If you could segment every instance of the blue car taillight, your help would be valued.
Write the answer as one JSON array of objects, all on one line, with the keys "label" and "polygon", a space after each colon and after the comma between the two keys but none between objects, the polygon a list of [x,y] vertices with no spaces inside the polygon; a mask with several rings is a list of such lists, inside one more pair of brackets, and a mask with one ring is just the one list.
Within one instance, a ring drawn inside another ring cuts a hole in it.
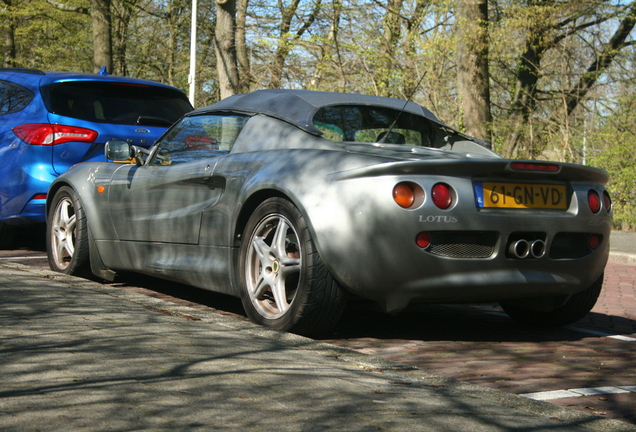
[{"label": "blue car taillight", "polygon": [[17,126],[12,129],[15,134],[24,142],[31,145],[56,145],[68,142],[82,142],[93,143],[98,136],[98,132],[87,128],[55,124],[41,123],[36,123],[32,124],[25,124]]}]

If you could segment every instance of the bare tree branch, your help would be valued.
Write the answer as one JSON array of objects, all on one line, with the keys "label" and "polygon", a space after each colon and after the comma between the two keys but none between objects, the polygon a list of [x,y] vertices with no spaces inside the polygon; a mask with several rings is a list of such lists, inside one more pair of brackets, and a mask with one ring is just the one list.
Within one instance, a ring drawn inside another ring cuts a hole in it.
[{"label": "bare tree branch", "polygon": [[611,64],[614,59],[621,49],[632,43],[625,41],[636,25],[636,3],[633,3],[627,15],[621,22],[615,33],[610,40],[604,47],[603,54],[597,57],[588,68],[586,72],[566,98],[567,110],[568,115],[571,114],[590,89],[597,81],[602,74]]}]

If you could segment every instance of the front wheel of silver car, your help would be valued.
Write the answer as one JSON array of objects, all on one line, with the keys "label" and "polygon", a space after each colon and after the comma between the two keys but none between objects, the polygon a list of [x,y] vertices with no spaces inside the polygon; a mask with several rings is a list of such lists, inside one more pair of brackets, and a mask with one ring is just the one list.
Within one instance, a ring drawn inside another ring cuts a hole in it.
[{"label": "front wheel of silver car", "polygon": [[68,187],[62,187],[57,192],[52,201],[47,219],[46,240],[48,259],[50,268],[55,271],[71,275],[90,276],[88,233],[87,223],[81,202],[75,191]]},{"label": "front wheel of silver car", "polygon": [[585,317],[592,309],[596,303],[602,289],[604,275],[602,273],[599,278],[590,286],[584,290],[570,297],[562,306],[558,307],[551,311],[541,311],[532,309],[522,306],[518,303],[514,302],[499,302],[503,309],[514,320],[523,324],[538,326],[559,326],[571,324]]},{"label": "front wheel of silver car", "polygon": [[253,322],[273,328],[305,335],[315,335],[326,332],[336,324],[346,306],[346,296],[344,291],[326,269],[316,249],[303,216],[293,204],[283,198],[272,198],[263,202],[252,214],[245,228],[239,256],[239,270],[241,294],[242,301],[247,314]]}]

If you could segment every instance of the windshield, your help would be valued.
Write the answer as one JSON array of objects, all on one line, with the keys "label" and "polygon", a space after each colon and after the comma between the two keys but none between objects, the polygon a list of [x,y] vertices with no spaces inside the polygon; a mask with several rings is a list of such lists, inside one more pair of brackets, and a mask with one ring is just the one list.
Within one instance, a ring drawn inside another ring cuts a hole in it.
[{"label": "windshield", "polygon": [[344,105],[323,107],[315,115],[313,121],[314,126],[324,133],[322,137],[334,142],[353,142],[399,144],[414,146],[432,146],[432,141],[437,128],[427,119],[418,115],[389,108],[368,106],[361,106]]},{"label": "windshield", "polygon": [[183,93],[174,89],[151,85],[115,82],[93,81],[82,81],[80,82],[66,82],[49,85],[42,89],[43,99],[49,111],[60,115],[93,122],[126,125],[163,126],[170,126],[193,108]]}]

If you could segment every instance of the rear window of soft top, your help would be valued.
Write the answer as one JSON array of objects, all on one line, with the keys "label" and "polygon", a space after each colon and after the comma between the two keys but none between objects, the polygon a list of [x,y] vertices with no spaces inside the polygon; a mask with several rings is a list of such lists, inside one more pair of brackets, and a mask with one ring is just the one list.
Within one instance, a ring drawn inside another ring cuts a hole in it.
[{"label": "rear window of soft top", "polygon": [[42,95],[46,106],[49,111],[60,115],[93,122],[127,125],[162,126],[169,126],[178,120],[186,113],[193,109],[185,94],[175,89],[142,84],[96,81],[82,81],[80,82],[67,82],[52,84],[42,88]]},{"label": "rear window of soft top", "polygon": [[354,105],[335,105],[320,108],[313,118],[313,125],[322,132],[324,138],[334,142],[382,143],[391,144],[402,144],[410,146],[431,146],[435,133],[435,129],[429,121],[421,116],[387,107]]}]

